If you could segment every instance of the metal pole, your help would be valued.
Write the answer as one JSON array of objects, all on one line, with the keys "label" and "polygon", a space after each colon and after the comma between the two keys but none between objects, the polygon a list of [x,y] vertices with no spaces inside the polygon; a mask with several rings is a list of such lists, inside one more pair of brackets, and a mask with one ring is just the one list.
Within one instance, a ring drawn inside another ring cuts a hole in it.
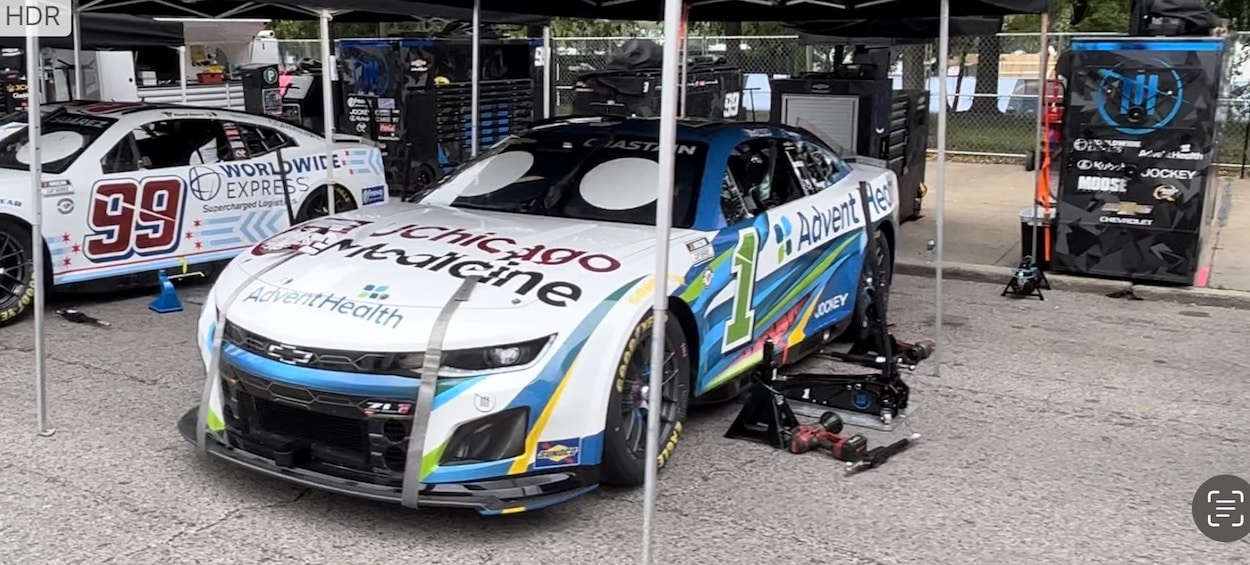
[{"label": "metal pole", "polygon": [[81,56],[81,37],[80,14],[80,7],[76,1],[72,11],[72,30],[74,78],[73,95],[75,100],[81,100],[83,97],[83,89],[84,71],[82,67]]},{"label": "metal pole", "polygon": [[333,102],[334,94],[332,77],[334,69],[334,63],[332,59],[329,24],[331,17],[330,10],[320,10],[320,33],[322,68],[323,123],[326,146],[326,152],[327,182],[326,186],[328,215],[334,215],[336,211],[335,201],[336,193],[333,180],[334,176],[334,115]]},{"label": "metal pole", "polygon": [[[26,25],[26,75],[28,87],[28,124],[31,202],[33,211],[31,220],[32,238],[32,267],[31,280],[35,290],[33,307],[34,311],[35,363],[35,372],[38,435],[48,437],[56,431],[48,427],[46,373],[46,361],[44,343],[45,270],[42,208],[41,109],[43,83],[42,70],[42,56],[40,51],[39,30],[37,25]],[[25,5],[28,11],[39,5],[38,0],[26,0]],[[76,35],[79,29],[75,28],[71,31]]]},{"label": "metal pole", "polygon": [[688,45],[688,36],[686,32],[686,22],[683,15],[683,31],[681,39],[680,72],[680,103],[678,107],[679,117],[684,119],[687,115],[687,93],[688,71],[688,58],[689,54]]},{"label": "metal pole", "polygon": [[472,16],[472,36],[471,65],[473,71],[471,77],[471,157],[476,158],[479,152],[480,136],[479,132],[480,124],[480,78],[481,74],[480,67],[480,18],[481,4],[480,0],[474,0]]},{"label": "metal pole", "polygon": [[679,42],[683,11],[682,0],[665,0],[663,59],[661,80],[658,161],[658,196],[656,210],[656,253],[652,339],[648,396],[645,482],[644,491],[643,544],[641,559],[643,565],[651,565],[656,499],[660,434],[665,336],[669,291],[668,277],[669,247],[672,217],[672,202],[676,148],[678,90],[670,87],[679,77]]},{"label": "metal pole", "polygon": [[1039,56],[1039,89],[1037,103],[1037,112],[1036,125],[1037,137],[1034,155],[1035,183],[1035,191],[1033,207],[1033,215],[1036,223],[1032,226],[1031,254],[1037,266],[1042,262],[1038,254],[1038,232],[1049,233],[1044,228],[1046,210],[1037,194],[1037,190],[1042,184],[1043,175],[1049,175],[1049,170],[1042,170],[1043,150],[1047,134],[1044,118],[1046,93],[1048,92],[1048,41],[1047,37],[1049,14],[1044,12],[1041,16],[1041,22]]},{"label": "metal pole", "polygon": [[188,99],[187,59],[187,50],[185,45],[177,47],[179,59],[180,87],[180,93],[181,103],[186,104]]},{"label": "metal pole", "polygon": [[544,119],[548,119],[553,115],[552,92],[552,71],[551,67],[555,58],[551,51],[553,46],[552,42],[550,26],[544,24],[542,33],[543,49],[543,68],[542,72],[543,86],[543,101],[544,105],[543,114]]},{"label": "metal pole", "polygon": [[937,198],[935,248],[936,261],[935,304],[935,342],[937,346],[934,355],[934,376],[940,376],[943,351],[945,347],[942,341],[943,313],[943,283],[944,221],[946,178],[948,99],[949,32],[949,0],[941,0],[940,9],[940,30],[938,64],[938,87],[940,104],[938,111],[937,134],[936,193]]}]

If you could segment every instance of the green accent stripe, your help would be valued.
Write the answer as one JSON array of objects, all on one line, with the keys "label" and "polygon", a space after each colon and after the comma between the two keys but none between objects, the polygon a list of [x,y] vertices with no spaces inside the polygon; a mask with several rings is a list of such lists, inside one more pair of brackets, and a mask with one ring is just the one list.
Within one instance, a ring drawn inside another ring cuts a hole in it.
[{"label": "green accent stripe", "polygon": [[[692,304],[705,290],[704,280],[700,273],[695,273],[694,278],[690,285],[678,296],[688,304]],[[710,270],[714,271],[722,264],[729,260],[732,254],[733,250],[732,248],[723,252],[714,259],[704,270]]]},{"label": "green accent stripe", "polygon": [[761,326],[765,326],[783,311],[789,308],[798,297],[809,291],[817,279],[824,274],[833,262],[839,258],[846,247],[856,240],[856,238],[849,238],[839,245],[828,255],[812,268],[808,272],[791,290],[784,295],[782,299],[776,302],[759,323]]}]

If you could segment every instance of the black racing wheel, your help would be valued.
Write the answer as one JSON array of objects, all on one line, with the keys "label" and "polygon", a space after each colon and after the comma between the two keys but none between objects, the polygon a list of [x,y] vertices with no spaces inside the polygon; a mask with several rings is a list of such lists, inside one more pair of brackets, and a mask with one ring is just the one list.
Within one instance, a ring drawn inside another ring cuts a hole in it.
[{"label": "black racing wheel", "polygon": [[0,327],[9,325],[18,321],[31,312],[35,291],[35,279],[33,275],[32,240],[30,229],[20,224],[7,220],[0,220]]},{"label": "black racing wheel", "polygon": [[[327,188],[323,187],[317,189],[306,198],[296,219],[296,223],[301,223],[308,220],[329,215]],[[339,185],[333,185],[335,202],[335,214],[358,208],[356,202],[349,189]]]},{"label": "black racing wheel", "polygon": [[[649,313],[635,328],[614,372],[605,425],[602,461],[602,479],[604,483],[623,486],[637,486],[643,484],[645,476],[648,407],[646,403],[650,376],[650,352],[654,314]],[[689,402],[692,371],[687,340],[679,324],[670,314],[665,327],[665,356],[662,395],[659,464],[662,468],[673,453],[680,438]]]},{"label": "black racing wheel", "polygon": [[[851,324],[844,333],[844,337],[855,339],[866,335],[868,318],[867,313],[870,309],[883,318],[887,316],[893,273],[893,259],[889,240],[881,230],[875,230],[874,234],[876,254],[872,256],[865,255],[858,288],[854,316]],[[873,282],[870,289],[868,282],[870,278]],[[878,286],[878,281],[884,284]]]}]

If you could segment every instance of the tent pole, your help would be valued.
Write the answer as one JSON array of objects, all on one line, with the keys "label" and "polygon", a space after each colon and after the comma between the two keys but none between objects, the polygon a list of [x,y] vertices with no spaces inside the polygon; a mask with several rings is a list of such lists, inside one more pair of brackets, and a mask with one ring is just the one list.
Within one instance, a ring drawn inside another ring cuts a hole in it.
[{"label": "tent pole", "polygon": [[652,554],[660,437],[663,375],[665,334],[669,293],[668,270],[676,153],[678,90],[670,87],[679,77],[679,41],[683,12],[683,0],[666,0],[664,14],[664,36],[660,104],[656,220],[656,260],[654,278],[654,303],[647,405],[646,468],[645,472],[642,565],[651,565]]},{"label": "tent pole", "polygon": [[481,74],[480,65],[480,22],[481,0],[474,0],[472,15],[472,37],[471,64],[472,72],[471,81],[471,157],[476,158],[479,152],[480,142],[480,78]]},{"label": "tent pole", "polygon": [[949,0],[941,0],[940,9],[940,28],[938,66],[938,85],[940,105],[938,110],[937,133],[936,194],[937,198],[935,248],[936,253],[935,300],[935,342],[937,346],[934,355],[934,376],[941,376],[942,354],[945,348],[942,340],[943,318],[943,276],[944,224],[947,154],[948,86],[949,36]]},{"label": "tent pole", "polygon": [[[1044,113],[1046,93],[1048,89],[1048,40],[1047,35],[1049,20],[1049,13],[1043,13],[1040,18],[1041,24],[1039,39],[1039,89],[1037,103],[1036,128],[1037,136],[1034,156],[1035,182],[1035,193],[1033,205],[1033,216],[1040,223],[1045,223],[1044,215],[1046,211],[1041,200],[1037,195],[1037,188],[1042,186],[1043,175],[1049,175],[1049,170],[1043,170],[1043,150],[1045,146],[1045,137],[1049,134],[1045,129]],[[1032,229],[1031,254],[1037,264],[1041,263],[1038,253],[1038,243],[1037,232],[1046,230],[1039,230],[1039,226],[1035,224]]]},{"label": "tent pole", "polygon": [[[41,109],[43,82],[39,35],[40,31],[38,25],[26,25],[26,73],[28,88],[28,124],[31,202],[33,211],[31,220],[32,240],[32,280],[35,289],[33,305],[34,315],[36,406],[39,435],[45,437],[52,435],[56,431],[48,427],[46,372],[46,353],[44,349],[44,310],[46,290],[42,274],[45,270],[42,208]],[[39,5],[38,0],[25,0],[27,10]]]},{"label": "tent pole", "polygon": [[331,17],[330,11],[322,9],[320,13],[320,40],[322,68],[323,124],[326,148],[327,183],[326,187],[328,215],[334,215],[336,211],[335,203],[337,192],[334,187],[334,148],[333,81],[334,63],[332,59],[329,24]]},{"label": "tent pole", "polygon": [[73,96],[75,100],[81,100],[83,97],[83,89],[84,71],[82,67],[81,54],[82,49],[81,40],[82,30],[81,32],[80,17],[81,9],[78,2],[75,2],[72,12],[72,26],[73,56],[72,60],[74,69]]},{"label": "tent pole", "polygon": [[544,119],[548,119],[552,117],[553,113],[552,96],[552,73],[551,66],[554,61],[554,57],[551,51],[553,46],[550,25],[544,25],[542,33],[544,59],[543,64],[542,76],[543,82],[543,101],[544,105],[543,114]]},{"label": "tent pole", "polygon": [[689,56],[688,43],[688,23],[683,13],[682,24],[681,46],[680,63],[680,103],[678,107],[679,117],[684,119],[687,115],[687,93],[688,71],[688,60]]},{"label": "tent pole", "polygon": [[180,87],[180,98],[182,104],[186,104],[188,100],[187,58],[187,49],[185,45],[177,46],[179,59]]}]

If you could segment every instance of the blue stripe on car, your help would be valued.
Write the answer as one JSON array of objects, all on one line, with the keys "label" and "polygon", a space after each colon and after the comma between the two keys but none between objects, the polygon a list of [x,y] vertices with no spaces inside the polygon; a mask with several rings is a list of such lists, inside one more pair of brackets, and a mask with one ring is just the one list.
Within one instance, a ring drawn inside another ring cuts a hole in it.
[{"label": "blue stripe on car", "polygon": [[[418,378],[405,376],[355,373],[334,371],[295,366],[260,356],[231,344],[223,344],[223,360],[243,371],[267,379],[293,386],[346,395],[391,399],[415,399],[420,382]],[[487,376],[480,376],[453,380],[442,379],[440,384],[446,383],[436,394],[433,405],[435,410]]]},{"label": "blue stripe on car", "polygon": [[598,328],[601,321],[625,294],[627,290],[643,279],[640,277],[619,288],[594,308],[572,332],[533,381],[524,388],[510,404],[508,408],[527,406],[533,408],[529,412],[528,429],[532,429],[544,408],[551,400],[554,392],[567,372],[569,367],[590,337]]}]

